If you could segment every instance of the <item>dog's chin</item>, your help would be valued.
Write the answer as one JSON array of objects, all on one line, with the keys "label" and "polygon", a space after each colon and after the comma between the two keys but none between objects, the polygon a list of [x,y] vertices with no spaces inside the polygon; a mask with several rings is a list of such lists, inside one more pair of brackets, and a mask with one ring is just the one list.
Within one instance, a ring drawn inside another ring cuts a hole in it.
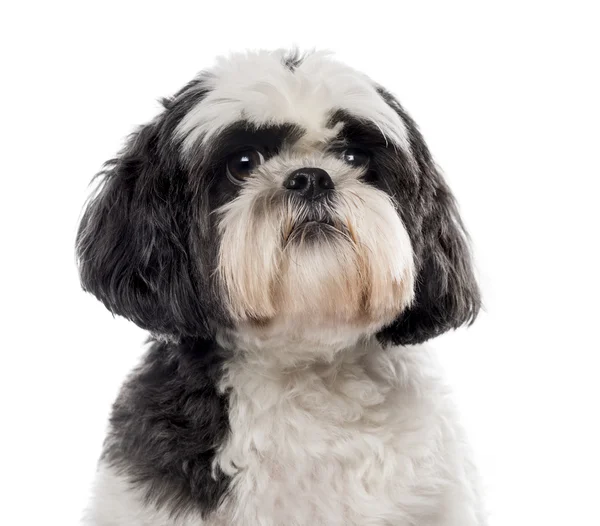
[{"label": "dog's chin", "polygon": [[406,305],[412,284],[408,273],[405,282],[391,281],[392,270],[370,264],[365,253],[361,250],[344,229],[332,222],[324,221],[307,221],[293,228],[283,251],[280,273],[271,285],[274,312],[271,316],[247,317],[240,325],[245,332],[263,341],[267,340],[278,341],[300,341],[315,347],[343,348],[373,334],[396,318]]}]

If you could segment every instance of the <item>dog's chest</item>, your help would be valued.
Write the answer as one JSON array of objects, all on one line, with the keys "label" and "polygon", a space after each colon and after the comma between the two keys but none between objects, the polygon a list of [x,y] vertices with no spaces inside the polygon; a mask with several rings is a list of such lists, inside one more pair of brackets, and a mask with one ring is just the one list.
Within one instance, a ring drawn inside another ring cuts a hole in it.
[{"label": "dog's chest", "polygon": [[233,478],[230,502],[222,510],[234,524],[286,525],[305,524],[334,525],[403,525],[413,519],[413,499],[416,488],[434,476],[431,459],[436,447],[427,419],[423,419],[424,401],[394,381],[395,375],[384,375],[371,364],[358,360],[351,363],[307,370],[291,374],[262,373],[243,366],[229,368],[226,380],[230,393],[230,437],[217,458],[218,466]]}]

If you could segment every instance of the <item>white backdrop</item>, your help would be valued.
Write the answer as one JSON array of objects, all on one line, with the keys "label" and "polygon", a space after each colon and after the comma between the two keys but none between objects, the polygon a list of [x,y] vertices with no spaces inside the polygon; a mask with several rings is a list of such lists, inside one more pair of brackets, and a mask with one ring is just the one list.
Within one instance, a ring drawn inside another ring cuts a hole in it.
[{"label": "white backdrop", "polygon": [[77,524],[101,448],[109,408],[123,378],[141,353],[145,334],[129,322],[113,318],[96,300],[80,291],[73,252],[75,230],[91,177],[119,148],[125,135],[158,112],[157,98],[174,92],[221,53],[248,48],[300,46],[332,49],[340,59],[362,70],[394,92],[420,125],[439,164],[444,168],[473,239],[486,308],[474,326],[435,340],[447,370],[485,482],[491,526],[599,524],[598,500],[600,464],[598,307],[600,262],[598,257],[600,109],[598,14],[593,2],[401,2],[223,1],[210,3],[148,2],[14,2],[0,12],[2,61],[1,164],[2,327],[0,469],[1,487],[0,523],[13,526]]}]

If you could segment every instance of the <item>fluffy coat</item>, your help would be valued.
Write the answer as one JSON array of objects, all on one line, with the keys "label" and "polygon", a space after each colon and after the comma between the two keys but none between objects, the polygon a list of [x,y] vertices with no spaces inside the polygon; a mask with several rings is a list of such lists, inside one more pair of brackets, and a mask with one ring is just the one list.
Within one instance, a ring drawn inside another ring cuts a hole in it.
[{"label": "fluffy coat", "polygon": [[[116,313],[150,331],[152,344],[139,367],[128,377],[114,407],[92,498],[84,523],[90,526],[337,526],[480,526],[485,524],[477,480],[458,421],[431,352],[422,343],[437,335],[475,320],[480,302],[466,236],[455,202],[414,122],[391,94],[363,75],[319,52],[304,56],[277,51],[232,55],[196,78],[164,103],[164,112],[132,135],[120,156],[108,162],[81,221],[77,246],[82,285]],[[328,185],[313,193],[316,170],[326,175]],[[301,187],[286,184],[296,173]]]}]

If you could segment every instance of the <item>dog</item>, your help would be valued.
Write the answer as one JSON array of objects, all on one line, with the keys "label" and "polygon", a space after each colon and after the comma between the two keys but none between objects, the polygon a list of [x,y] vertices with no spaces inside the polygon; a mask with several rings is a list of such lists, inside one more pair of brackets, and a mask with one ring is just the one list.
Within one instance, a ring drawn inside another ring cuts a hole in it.
[{"label": "dog", "polygon": [[107,162],[83,214],[77,238],[78,265],[83,288],[97,297],[112,313],[127,318],[150,332],[150,346],[141,362],[125,382],[114,407],[84,524],[96,526],[385,526],[481,526],[485,521],[477,474],[433,354],[421,343],[476,320],[481,301],[467,237],[454,198],[413,120],[389,91],[325,53],[258,51],[230,55],[204,71],[173,96],[162,100],[163,112],[132,134],[118,157]]}]

